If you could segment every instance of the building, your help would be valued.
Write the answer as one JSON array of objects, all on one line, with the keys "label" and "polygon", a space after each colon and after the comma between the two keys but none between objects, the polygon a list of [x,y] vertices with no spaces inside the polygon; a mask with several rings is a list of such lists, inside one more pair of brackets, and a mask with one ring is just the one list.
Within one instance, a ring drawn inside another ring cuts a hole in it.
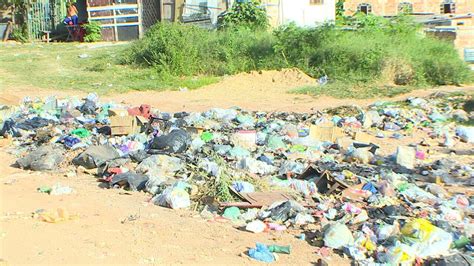
[{"label": "building", "polygon": [[352,15],[357,12],[359,12],[381,16],[394,16],[402,12],[424,15],[423,14],[437,15],[444,14],[466,14],[474,12],[474,0],[346,0],[344,4],[345,15]]},{"label": "building", "polygon": [[336,0],[262,0],[262,4],[266,9],[270,20],[270,24],[274,27],[290,23],[294,23],[300,26],[316,26],[316,25],[335,21],[335,8]]},{"label": "building", "polygon": [[359,12],[387,17],[395,16],[403,12],[407,14],[413,15],[416,21],[423,24],[427,34],[451,41],[459,52],[461,56],[467,60],[466,51],[474,50],[474,0],[346,0],[344,3],[344,11],[345,15],[352,15]]}]

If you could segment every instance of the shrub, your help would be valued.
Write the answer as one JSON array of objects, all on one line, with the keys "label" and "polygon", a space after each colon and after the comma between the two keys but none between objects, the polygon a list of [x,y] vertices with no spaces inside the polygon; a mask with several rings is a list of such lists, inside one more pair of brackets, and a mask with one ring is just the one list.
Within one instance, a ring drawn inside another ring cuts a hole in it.
[{"label": "shrub", "polygon": [[230,10],[225,14],[219,18],[218,24],[221,29],[240,28],[245,28],[255,30],[266,30],[269,25],[268,18],[266,12],[264,8],[259,6],[259,3],[252,0],[245,2],[235,2]]},{"label": "shrub", "polygon": [[453,46],[443,41],[426,37],[420,34],[419,26],[406,16],[402,16],[389,20],[378,17],[364,16],[351,19],[352,30],[344,30],[330,26],[326,26],[318,28],[302,28],[291,25],[278,29],[275,33],[277,38],[275,48],[277,54],[281,54],[287,61],[289,65],[296,66],[315,77],[328,75],[330,80],[353,84],[387,82],[398,85],[419,85],[423,84],[436,85],[459,84],[469,80],[471,75],[467,66],[460,58]]},{"label": "shrub", "polygon": [[96,42],[101,40],[102,38],[101,33],[101,29],[100,24],[94,21],[89,22],[89,23],[82,25],[82,27],[85,31],[84,41],[87,42]]},{"label": "shrub", "polygon": [[214,31],[209,31],[198,27],[167,23],[157,23],[146,33],[144,38],[134,43],[123,58],[124,63],[131,63],[155,67],[160,71],[179,76],[186,75],[197,75],[201,74],[218,75],[232,74],[245,71],[277,68],[281,62],[274,55],[273,47],[274,38],[269,32],[255,32],[249,29]]},{"label": "shrub", "polygon": [[388,84],[403,85],[409,85],[414,83],[415,79],[415,73],[413,67],[410,62],[402,58],[390,58],[384,61],[382,72],[381,74],[382,80],[386,81]]},{"label": "shrub", "polygon": [[149,30],[143,39],[135,42],[123,57],[124,63],[155,67],[160,71],[176,76],[207,75],[222,75],[254,70],[277,69],[284,67],[297,67],[316,78],[327,75],[331,83],[340,84],[341,88],[357,90],[365,86],[375,91],[377,86],[386,84],[405,85],[433,85],[460,84],[470,80],[472,75],[468,67],[459,57],[453,45],[439,40],[423,36],[416,25],[408,18],[403,16],[390,20],[372,16],[365,16],[351,20],[352,30],[344,30],[333,25],[328,25],[312,28],[304,28],[291,24],[280,28],[272,32],[256,31],[249,28],[227,29],[216,31],[211,31],[193,26],[165,23],[158,23]]},{"label": "shrub", "polygon": [[29,38],[28,36],[28,32],[26,28],[26,24],[25,24],[22,26],[14,28],[11,34],[11,38],[16,41],[23,43],[24,43],[28,42]]}]

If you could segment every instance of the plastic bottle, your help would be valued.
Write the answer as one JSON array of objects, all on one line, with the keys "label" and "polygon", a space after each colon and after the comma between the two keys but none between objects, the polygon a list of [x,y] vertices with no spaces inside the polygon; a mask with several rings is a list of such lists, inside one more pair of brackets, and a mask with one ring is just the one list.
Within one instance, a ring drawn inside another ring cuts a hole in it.
[{"label": "plastic bottle", "polygon": [[269,245],[268,248],[269,251],[272,252],[277,253],[290,254],[291,252],[291,247],[290,245],[286,246],[273,245]]}]

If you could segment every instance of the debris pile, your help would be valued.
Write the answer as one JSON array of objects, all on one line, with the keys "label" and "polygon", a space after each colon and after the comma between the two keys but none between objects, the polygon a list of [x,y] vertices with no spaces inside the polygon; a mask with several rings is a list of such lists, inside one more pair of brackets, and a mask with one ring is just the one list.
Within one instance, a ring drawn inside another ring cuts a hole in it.
[{"label": "debris pile", "polygon": [[[175,209],[190,208],[206,219],[224,217],[246,231],[258,234],[270,231],[285,231],[289,228],[296,228],[304,232],[298,237],[317,247],[321,254],[328,254],[327,250],[346,255],[357,262],[400,264],[434,260],[468,260],[473,251],[474,207],[471,187],[474,183],[474,127],[470,126],[474,118],[472,110],[464,111],[473,98],[465,95],[439,94],[426,98],[412,98],[402,102],[380,102],[363,109],[356,106],[345,106],[314,113],[264,112],[249,112],[238,108],[226,109],[215,108],[203,113],[192,112],[166,113],[145,105],[130,107],[112,103],[101,103],[96,94],[90,94],[84,99],[26,99],[18,106],[0,106],[0,134],[9,140],[10,151],[18,156],[17,167],[38,171],[62,171],[66,174],[85,173],[92,174],[111,188],[121,188],[149,193],[154,204]],[[251,258],[267,262],[275,261],[277,253],[289,254],[292,247],[258,244],[247,252]],[[42,188],[40,192],[56,194],[72,193],[71,188],[58,186],[51,188]],[[44,220],[53,221],[66,217],[41,214]],[[452,185],[463,186],[463,190],[452,190]]]}]

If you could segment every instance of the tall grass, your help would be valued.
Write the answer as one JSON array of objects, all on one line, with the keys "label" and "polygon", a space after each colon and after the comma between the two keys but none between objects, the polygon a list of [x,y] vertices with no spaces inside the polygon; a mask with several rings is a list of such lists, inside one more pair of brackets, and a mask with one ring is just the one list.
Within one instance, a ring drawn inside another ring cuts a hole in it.
[{"label": "tall grass", "polygon": [[304,70],[309,74],[316,77],[326,75],[334,82],[341,81],[345,83],[356,84],[367,83],[374,84],[378,82],[396,85],[438,85],[459,84],[469,81],[472,76],[468,67],[460,58],[452,44],[425,36],[415,29],[411,31],[394,28],[377,28],[362,30],[339,30],[331,26],[312,29],[298,27],[291,25],[276,31],[277,38],[276,51],[286,57],[289,63]]},{"label": "tall grass", "polygon": [[136,42],[123,56],[124,63],[130,63],[154,67],[163,72],[180,76],[207,74],[208,75],[224,75],[253,70],[270,69],[283,66],[282,60],[274,56],[274,49],[275,37],[267,32],[256,32],[246,29],[223,31],[209,31],[198,27],[167,23],[158,23],[150,29],[142,40]]},{"label": "tall grass", "polygon": [[439,40],[424,36],[417,26],[405,18],[392,21],[370,16],[350,22],[353,29],[345,30],[331,26],[324,26],[312,28],[303,28],[291,25],[280,28],[272,32],[247,30],[211,31],[192,26],[164,23],[158,23],[147,32],[145,38],[134,43],[123,56],[123,63],[153,67],[164,73],[179,76],[202,75],[224,75],[253,70],[278,69],[285,67],[298,67],[313,77],[328,76],[330,81],[329,85],[352,90],[367,86],[374,90],[374,86],[391,85],[402,85],[406,86],[459,84],[472,81],[472,74],[467,66],[460,58],[452,44]]}]

